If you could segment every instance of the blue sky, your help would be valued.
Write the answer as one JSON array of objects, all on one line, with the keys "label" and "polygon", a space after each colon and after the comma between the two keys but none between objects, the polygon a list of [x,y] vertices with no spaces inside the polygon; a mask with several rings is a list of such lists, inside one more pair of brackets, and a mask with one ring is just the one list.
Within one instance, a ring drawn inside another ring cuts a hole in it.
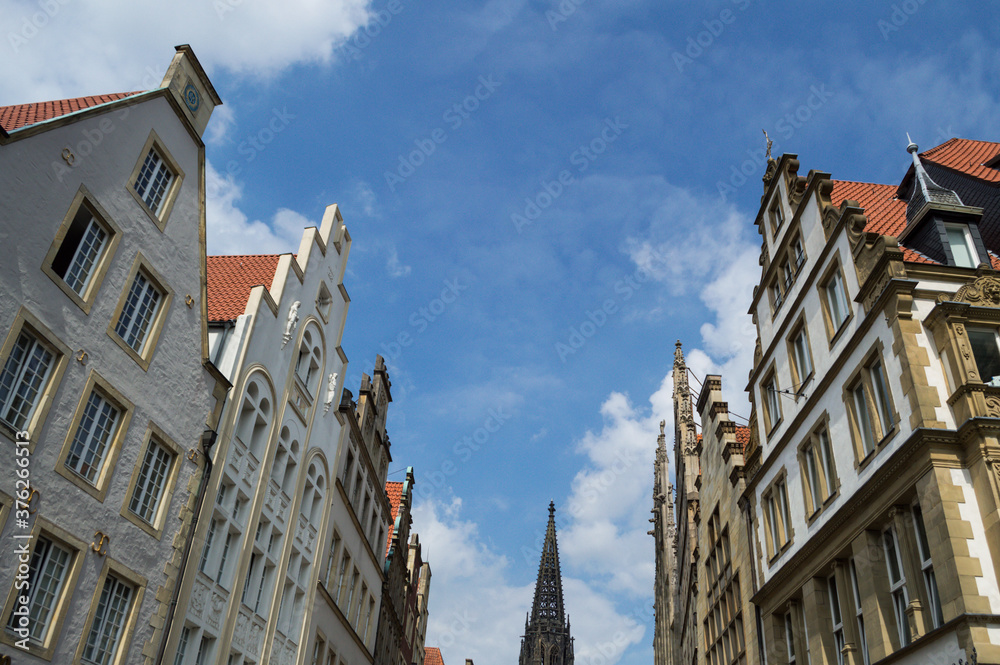
[{"label": "blue sky", "polygon": [[953,136],[997,140],[1000,56],[995,39],[1000,13],[992,4],[924,0],[827,4],[721,0],[699,3],[634,0],[340,1],[265,3],[183,0],[161,8],[79,0],[43,3],[0,0],[6,35],[0,104],[145,88],[159,81],[177,43],[191,43],[225,102],[208,130],[210,250],[214,253],[269,253],[295,250],[302,227],[317,224],[327,203],[339,203],[354,241],[345,283],[352,299],[343,345],[350,360],[347,385],[354,388],[380,352],[389,363],[395,401],[389,420],[395,470],[414,465],[419,495],[415,523],[434,571],[428,645],[441,645],[448,665],[473,657],[478,665],[513,664],[530,599],[549,499],[556,501],[564,581],[580,665],[640,664],[651,660],[652,540],[648,535],[653,447],[660,419],[671,421],[669,376],[675,339],[683,339],[694,373],[722,372],[733,412],[747,414],[744,386],[755,337],[746,309],[760,269],[754,218],[760,201],[765,128],[774,141],[774,153],[797,152],[803,166],[852,180],[897,183],[907,166],[905,131],[925,150]]}]

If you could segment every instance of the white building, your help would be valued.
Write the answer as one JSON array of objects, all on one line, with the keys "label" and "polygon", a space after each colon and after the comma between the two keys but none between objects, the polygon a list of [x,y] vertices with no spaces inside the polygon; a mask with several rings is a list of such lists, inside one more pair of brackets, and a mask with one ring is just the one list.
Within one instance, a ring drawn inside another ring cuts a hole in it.
[{"label": "white building", "polygon": [[[208,257],[210,355],[233,384],[222,416],[207,497],[196,526],[194,551],[185,572],[176,621],[171,625],[165,661],[180,665],[208,663],[358,665],[370,661],[382,579],[379,555],[388,525],[388,504],[377,477],[385,478],[389,444],[357,447],[372,437],[353,436],[364,428],[383,433],[388,387],[378,388],[379,410],[365,398],[357,416],[340,394],[347,359],[340,345],[349,301],[343,281],[351,240],[337,207],[329,205],[319,228],[306,228],[297,254]],[[381,465],[376,472],[369,454]]]},{"label": "white building", "polygon": [[202,475],[202,442],[209,446],[227,383],[209,361],[206,312],[204,128],[220,100],[189,46],[178,50],[159,88],[147,91],[0,108],[0,233],[7,255],[0,268],[0,445],[6,451],[0,475],[0,598],[3,605],[0,651],[17,663],[137,663],[153,659],[186,544],[186,527]]}]

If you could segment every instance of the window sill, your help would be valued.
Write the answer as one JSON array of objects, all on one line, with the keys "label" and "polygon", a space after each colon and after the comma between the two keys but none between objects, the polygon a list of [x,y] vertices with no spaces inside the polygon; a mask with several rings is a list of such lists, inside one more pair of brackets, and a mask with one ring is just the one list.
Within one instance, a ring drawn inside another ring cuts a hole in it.
[{"label": "window sill", "polygon": [[847,328],[849,323],[854,319],[854,312],[851,312],[834,332],[829,338],[829,347],[832,351],[833,346],[837,343]]}]

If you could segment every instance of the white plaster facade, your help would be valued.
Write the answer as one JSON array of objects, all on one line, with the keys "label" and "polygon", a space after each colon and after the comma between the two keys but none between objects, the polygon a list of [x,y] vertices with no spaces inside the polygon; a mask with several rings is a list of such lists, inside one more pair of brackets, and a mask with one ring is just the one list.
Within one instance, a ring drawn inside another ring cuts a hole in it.
[{"label": "white plaster facade", "polygon": [[[213,428],[227,383],[208,361],[205,308],[205,160],[201,135],[215,106],[221,103],[189,47],[179,47],[161,87],[0,134],[0,233],[7,257],[0,265],[0,368],[7,386],[0,391],[0,444],[6,456],[0,464],[0,600],[3,604],[0,652],[18,663],[141,663],[155,653],[162,616],[174,585],[193,496],[202,473],[197,453],[204,431]],[[24,593],[29,600],[31,638],[23,642],[10,615]],[[156,167],[163,188],[153,193],[140,180]],[[30,487],[17,485],[17,461],[23,461]],[[31,363],[17,360],[22,349],[31,349]],[[92,239],[89,267],[82,245]],[[14,395],[27,396],[27,408],[19,408]],[[138,304],[128,296],[141,293],[146,299]]]}]

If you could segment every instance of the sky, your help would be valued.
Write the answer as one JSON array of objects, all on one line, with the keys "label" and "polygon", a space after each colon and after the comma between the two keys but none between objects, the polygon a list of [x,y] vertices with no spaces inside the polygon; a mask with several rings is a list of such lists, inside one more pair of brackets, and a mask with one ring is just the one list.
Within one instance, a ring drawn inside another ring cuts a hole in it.
[{"label": "sky", "polygon": [[776,154],[798,153],[803,175],[812,168],[846,180],[898,184],[908,165],[906,132],[925,150],[954,136],[995,141],[1000,134],[998,5],[924,0],[817,3],[720,0],[694,3],[669,0],[325,0],[179,0],[169,3],[115,3],[104,0],[0,0],[3,32],[0,106],[157,86],[178,44],[190,43],[223,99],[206,132],[209,253],[284,253],[297,249],[302,227],[317,225],[327,204],[338,203],[353,240],[345,285],[352,299],[342,345],[350,361],[345,385],[354,390],[379,353],[388,361],[394,401],[389,413],[393,481],[412,465],[417,478],[414,523],[433,571],[427,645],[440,646],[447,664],[508,665],[515,663],[535,580],[549,501],[555,501],[564,589],[579,665],[651,663],[653,637],[652,462],[660,419],[672,432],[671,382],[674,342],[680,338],[695,378],[720,372],[732,413],[747,416],[745,385],[756,335],[746,310],[759,275],[759,236],[753,223],[761,200],[766,129]]}]

